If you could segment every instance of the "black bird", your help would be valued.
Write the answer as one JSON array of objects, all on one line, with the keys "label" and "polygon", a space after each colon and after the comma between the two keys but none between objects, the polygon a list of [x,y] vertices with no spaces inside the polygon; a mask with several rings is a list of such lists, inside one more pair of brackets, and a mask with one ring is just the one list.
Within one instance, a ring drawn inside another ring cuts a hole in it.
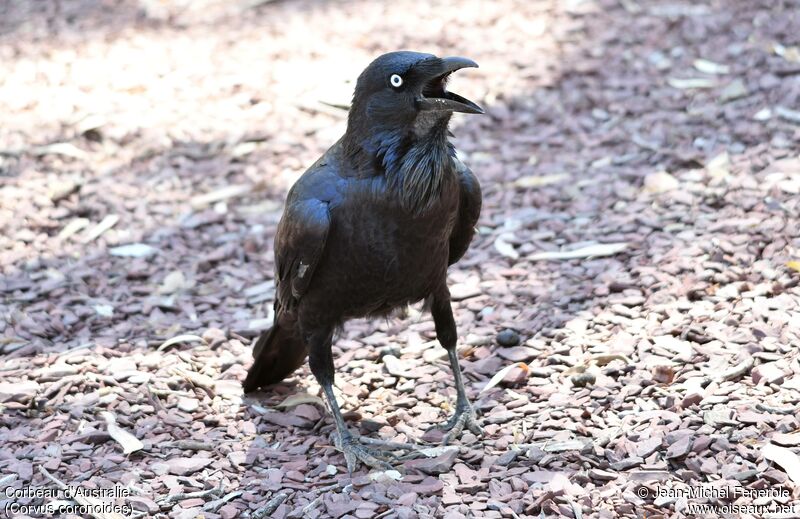
[{"label": "black bird", "polygon": [[384,316],[411,303],[425,299],[434,319],[438,341],[447,350],[457,389],[456,414],[442,427],[449,430],[444,443],[461,434],[465,426],[479,436],[481,431],[465,391],[456,353],[457,333],[446,280],[447,267],[460,259],[470,245],[483,201],[477,178],[456,156],[447,127],[453,112],[480,114],[483,110],[471,101],[445,89],[449,74],[464,67],[478,67],[474,61],[460,57],[441,58],[428,54],[404,51],[385,54],[374,60],[358,78],[344,136],[301,176],[290,190],[275,238],[276,292],[274,325],[257,340],[253,353],[255,360],[244,382],[245,393],[282,380],[309,358],[310,368],[322,388],[333,413],[342,450],[351,473],[359,460],[372,467],[386,466],[358,442],[358,438],[347,429],[332,389],[334,369],[331,347],[333,334],[348,319],[369,316]]}]

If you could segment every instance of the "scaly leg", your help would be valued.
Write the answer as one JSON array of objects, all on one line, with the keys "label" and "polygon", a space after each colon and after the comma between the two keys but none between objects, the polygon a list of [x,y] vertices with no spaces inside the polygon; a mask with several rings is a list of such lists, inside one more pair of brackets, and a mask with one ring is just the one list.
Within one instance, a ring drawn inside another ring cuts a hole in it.
[{"label": "scaly leg", "polygon": [[444,424],[440,427],[448,432],[443,439],[443,444],[447,444],[453,439],[459,436],[465,427],[477,436],[481,436],[483,432],[477,421],[475,413],[467,397],[457,356],[457,332],[449,297],[449,292],[445,290],[445,294],[435,296],[431,309],[439,342],[447,351],[454,378],[457,394],[456,408],[453,416]]},{"label": "scaly leg", "polygon": [[337,446],[344,454],[348,470],[351,474],[356,468],[359,461],[370,467],[383,470],[393,468],[387,462],[380,460],[368,449],[360,444],[357,436],[348,430],[333,391],[334,368],[331,350],[332,333],[328,330],[326,333],[312,334],[309,341],[309,363],[312,372],[322,388],[334,418],[338,437]]}]

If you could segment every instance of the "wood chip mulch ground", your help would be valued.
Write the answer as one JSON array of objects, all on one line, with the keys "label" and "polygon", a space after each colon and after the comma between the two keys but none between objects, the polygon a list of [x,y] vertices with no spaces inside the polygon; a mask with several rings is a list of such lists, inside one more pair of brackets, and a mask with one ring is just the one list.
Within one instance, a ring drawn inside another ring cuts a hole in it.
[{"label": "wood chip mulch ground", "polygon": [[[696,505],[764,505],[730,517],[798,517],[800,508],[800,2],[758,0],[650,1],[622,0],[413,2],[333,1],[190,2],[62,0],[0,3],[0,487],[79,485],[89,488],[126,487],[134,516],[159,518],[698,517]],[[472,57],[482,66],[454,77],[450,88],[484,105],[488,115],[455,118],[454,141],[484,186],[484,209],[474,247],[450,273],[467,387],[485,427],[484,439],[469,434],[447,449],[427,427],[449,417],[455,397],[450,370],[429,316],[414,306],[406,317],[351,323],[335,346],[338,392],[351,426],[366,436],[398,442],[396,471],[348,474],[331,436],[335,430],[307,367],[269,393],[243,397],[240,384],[250,360],[250,341],[271,323],[273,237],[287,188],[343,131],[352,81],[374,55],[401,48]],[[769,496],[685,497],[683,490],[700,487],[773,491]],[[42,503],[2,494],[0,505]]]}]

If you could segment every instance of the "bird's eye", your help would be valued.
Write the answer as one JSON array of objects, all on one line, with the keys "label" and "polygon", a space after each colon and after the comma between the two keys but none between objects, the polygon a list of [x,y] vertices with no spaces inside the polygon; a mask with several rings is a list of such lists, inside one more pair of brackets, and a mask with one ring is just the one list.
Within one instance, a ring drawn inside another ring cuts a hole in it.
[{"label": "bird's eye", "polygon": [[390,83],[394,88],[398,88],[403,85],[403,80],[401,76],[397,74],[392,74],[390,77]]}]

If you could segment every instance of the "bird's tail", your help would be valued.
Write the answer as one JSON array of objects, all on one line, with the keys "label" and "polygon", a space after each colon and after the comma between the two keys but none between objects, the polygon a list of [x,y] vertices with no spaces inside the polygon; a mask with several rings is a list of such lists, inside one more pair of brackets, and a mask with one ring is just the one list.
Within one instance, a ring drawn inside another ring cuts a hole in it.
[{"label": "bird's tail", "polygon": [[307,355],[307,350],[298,333],[291,327],[280,326],[276,320],[275,325],[260,336],[253,349],[254,362],[249,371],[243,384],[244,392],[248,393],[256,390],[261,387],[281,381],[302,365]]}]

